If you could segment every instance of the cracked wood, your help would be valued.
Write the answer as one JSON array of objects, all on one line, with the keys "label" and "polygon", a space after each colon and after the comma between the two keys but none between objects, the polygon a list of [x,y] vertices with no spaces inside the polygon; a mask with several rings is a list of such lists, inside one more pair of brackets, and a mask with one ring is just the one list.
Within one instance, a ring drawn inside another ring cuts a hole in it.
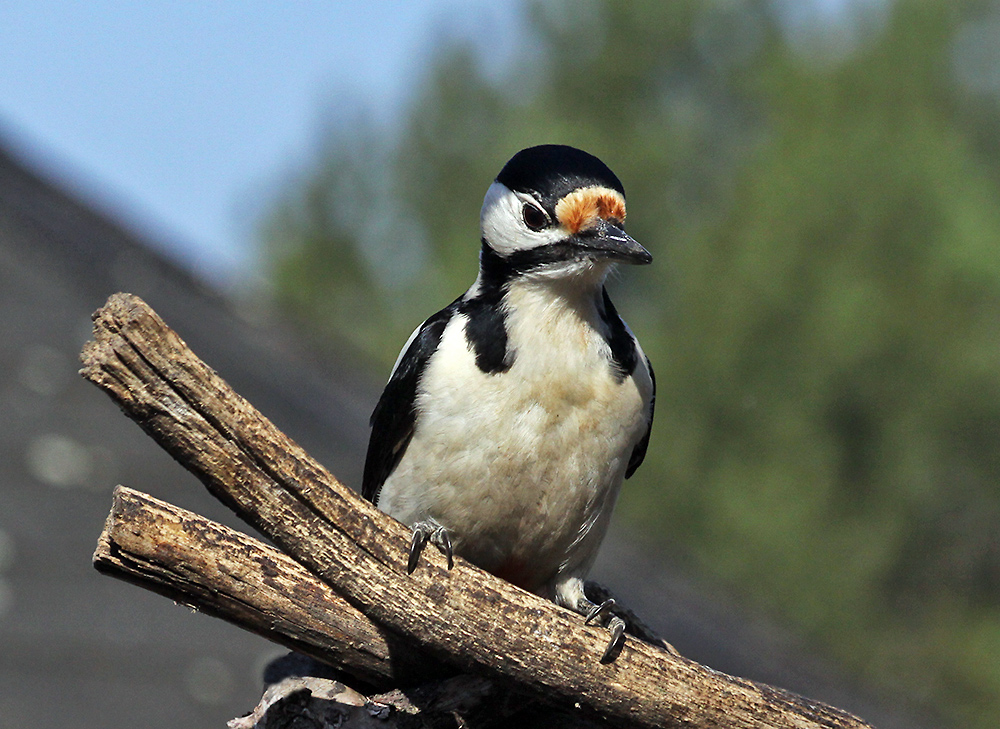
[{"label": "cracked wood", "polygon": [[428,550],[413,576],[405,573],[409,531],[348,489],[236,393],[137,297],[116,293],[95,315],[95,339],[84,348],[82,374],[107,392],[151,436],[242,517],[376,622],[407,638],[427,652],[454,665],[511,681],[530,692],[581,707],[617,726],[857,728],[869,726],[850,714],[775,688],[724,675],[643,641],[628,640],[614,664],[598,663],[607,636],[602,629],[583,625],[579,617],[459,560],[450,572],[437,550]]}]

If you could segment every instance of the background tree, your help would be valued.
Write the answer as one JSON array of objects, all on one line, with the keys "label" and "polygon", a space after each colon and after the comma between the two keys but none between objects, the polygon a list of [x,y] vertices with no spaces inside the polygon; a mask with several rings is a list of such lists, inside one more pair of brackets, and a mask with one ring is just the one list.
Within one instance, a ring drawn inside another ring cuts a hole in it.
[{"label": "background tree", "polygon": [[460,294],[475,276],[478,212],[486,185],[513,151],[555,140],[588,149],[607,162],[628,186],[630,232],[655,254],[652,269],[624,271],[612,282],[616,298],[656,365],[660,389],[651,455],[621,499],[623,513],[692,558],[700,570],[726,580],[793,622],[873,683],[904,687],[967,726],[993,727],[1000,716],[1000,368],[1000,149],[998,123],[1000,5],[981,2],[846,3],[823,27],[801,23],[801,4],[757,2],[533,2],[522,61],[497,77],[484,72],[473,49],[457,42],[442,49],[396,133],[385,135],[365,123],[330,130],[316,161],[277,203],[262,227],[277,299],[317,333],[350,339],[361,350],[388,363],[418,321]]}]

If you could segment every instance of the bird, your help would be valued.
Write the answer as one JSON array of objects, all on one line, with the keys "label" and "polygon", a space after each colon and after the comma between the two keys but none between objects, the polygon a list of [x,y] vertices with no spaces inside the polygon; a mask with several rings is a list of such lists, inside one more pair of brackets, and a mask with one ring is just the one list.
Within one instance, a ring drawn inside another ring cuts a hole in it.
[{"label": "bird", "polygon": [[621,485],[641,465],[648,447],[654,411],[655,381],[651,363],[610,299],[604,282],[616,264],[650,264],[652,255],[625,232],[625,190],[617,176],[596,156],[567,145],[548,144],[521,149],[506,163],[487,190],[480,215],[479,274],[466,292],[418,326],[404,345],[370,418],[371,432],[363,474],[362,495],[413,530],[407,570],[412,574],[428,541],[444,551],[451,569],[454,553],[493,574],[601,624],[611,633],[602,663],[612,659],[626,628],[611,599],[595,605],[584,593],[584,581],[605,535]]}]

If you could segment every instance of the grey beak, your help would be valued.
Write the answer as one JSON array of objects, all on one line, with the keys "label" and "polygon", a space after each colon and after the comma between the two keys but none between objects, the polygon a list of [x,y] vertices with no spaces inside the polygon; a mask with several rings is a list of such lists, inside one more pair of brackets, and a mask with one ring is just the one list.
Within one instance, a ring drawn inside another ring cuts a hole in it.
[{"label": "grey beak", "polygon": [[597,256],[604,257],[623,262],[640,265],[652,263],[652,256],[644,247],[632,238],[620,228],[604,219],[600,219],[595,226],[579,233],[573,238],[573,242],[578,246]]}]

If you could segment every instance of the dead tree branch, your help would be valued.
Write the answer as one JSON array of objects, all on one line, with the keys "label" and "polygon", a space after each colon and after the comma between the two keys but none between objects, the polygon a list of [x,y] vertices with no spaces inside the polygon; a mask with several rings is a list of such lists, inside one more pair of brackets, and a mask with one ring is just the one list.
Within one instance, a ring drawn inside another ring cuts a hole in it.
[{"label": "dead tree branch", "polygon": [[121,485],[115,491],[112,507],[94,555],[94,564],[99,571],[139,585],[203,612],[223,619],[303,653],[375,687],[408,685],[455,673],[419,652],[409,643],[370,620],[292,558],[258,540],[211,520]]},{"label": "dead tree branch", "polygon": [[[334,679],[310,676],[287,678],[269,688],[252,714],[229,723],[231,727],[253,727],[258,720],[281,723],[278,719],[304,721],[300,714],[311,715],[319,728],[342,721],[342,726],[417,727],[449,725],[485,727],[508,725],[517,714],[552,718],[551,724],[576,729],[593,729],[596,725],[584,718],[520,695],[508,685],[481,676],[455,675],[455,669],[438,663],[366,617],[294,560],[260,541],[201,516],[121,485],[116,488],[111,510],[93,558],[98,571],[144,587],[210,615],[221,618],[323,662],[377,690],[393,689],[366,699]],[[393,719],[378,718],[391,706]]]},{"label": "dead tree branch", "polygon": [[600,629],[583,625],[579,617],[461,561],[448,571],[442,556],[429,549],[414,575],[404,573],[409,531],[346,488],[237,394],[137,297],[116,294],[95,316],[95,340],[85,347],[83,374],[114,398],[130,417],[240,515],[373,620],[451,664],[510,681],[529,693],[580,706],[615,725],[711,727],[867,727],[848,713],[773,688],[726,676],[644,642],[628,640],[615,663],[598,663],[607,635]]}]

